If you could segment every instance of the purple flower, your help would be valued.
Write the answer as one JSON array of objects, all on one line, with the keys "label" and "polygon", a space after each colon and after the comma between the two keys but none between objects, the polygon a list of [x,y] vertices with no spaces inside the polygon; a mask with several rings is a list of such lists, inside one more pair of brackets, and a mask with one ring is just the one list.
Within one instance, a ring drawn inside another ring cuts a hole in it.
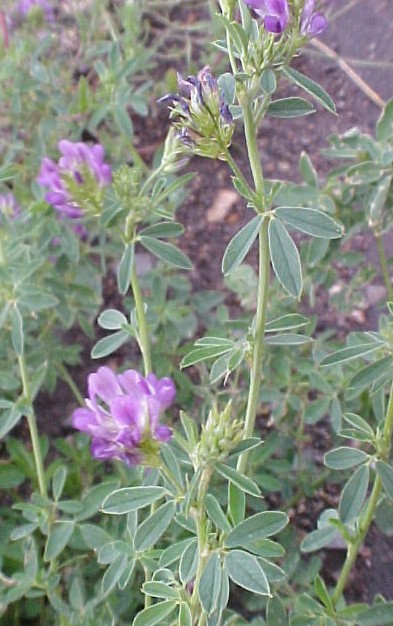
[{"label": "purple flower", "polygon": [[54,10],[52,6],[48,0],[20,0],[18,7],[18,12],[25,17],[27,17],[32,9],[38,7],[43,11],[45,18],[46,22],[53,22],[55,18],[54,17]]},{"label": "purple flower", "polygon": [[269,32],[277,34],[280,34],[284,31],[288,24],[290,15],[289,8],[287,0],[245,0],[246,4],[252,8],[259,15],[263,18],[265,29]]},{"label": "purple flower", "polygon": [[327,25],[327,21],[325,17],[319,12],[314,12],[316,1],[314,0],[305,0],[303,9],[301,17],[301,24],[300,29],[302,34],[311,37],[321,34],[326,29]]},{"label": "purple flower", "polygon": [[142,464],[150,466],[155,464],[160,442],[167,442],[171,437],[171,428],[159,423],[160,414],[171,405],[174,400],[176,392],[174,384],[171,378],[158,379],[153,373],[144,378],[136,370],[129,370],[117,375],[108,367],[102,367],[88,377],[88,397],[86,401],[86,407],[75,410],[72,417],[74,428],[92,435],[91,450],[93,457],[100,460],[117,459],[131,466]]},{"label": "purple flower", "polygon": [[5,215],[7,217],[12,220],[18,218],[21,213],[21,209],[15,197],[12,192],[8,192],[8,193],[0,195],[0,224],[1,222],[1,215]]},{"label": "purple flower", "polygon": [[62,215],[71,219],[81,217],[83,213],[80,207],[75,201],[72,196],[71,186],[79,186],[98,187],[99,191],[106,185],[110,183],[112,176],[110,166],[104,162],[104,148],[99,144],[89,146],[81,142],[74,143],[67,140],[61,140],[58,145],[61,156],[57,163],[47,157],[43,159],[37,182],[50,190],[45,195],[45,200],[54,206]]}]

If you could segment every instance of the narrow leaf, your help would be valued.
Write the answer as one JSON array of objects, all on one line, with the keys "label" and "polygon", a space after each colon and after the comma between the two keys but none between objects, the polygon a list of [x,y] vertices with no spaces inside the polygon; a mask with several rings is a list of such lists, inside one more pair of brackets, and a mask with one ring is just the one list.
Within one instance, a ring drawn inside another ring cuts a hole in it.
[{"label": "narrow leaf", "polygon": [[136,550],[143,551],[148,549],[154,545],[167,529],[174,516],[176,505],[172,500],[165,503],[160,507],[141,524],[138,528],[135,535],[134,542]]},{"label": "narrow leaf", "polygon": [[309,235],[322,238],[333,239],[340,238],[343,234],[343,226],[330,216],[316,209],[303,207],[277,207],[273,212],[281,219],[282,219],[291,227]]},{"label": "narrow leaf", "polygon": [[102,511],[107,514],[120,515],[142,508],[151,504],[167,494],[166,490],[162,487],[158,486],[139,486],[135,487],[123,488],[114,491],[106,497],[102,505]]},{"label": "narrow leaf", "polygon": [[381,344],[371,343],[367,343],[356,346],[344,348],[339,350],[323,359],[320,364],[322,366],[333,365],[338,363],[342,363],[348,361],[364,356],[373,352],[381,348]]},{"label": "narrow leaf", "polygon": [[232,550],[225,556],[225,566],[228,574],[232,581],[239,586],[252,592],[262,595],[270,595],[270,589],[268,581],[256,557],[246,552],[239,550]]},{"label": "narrow leaf", "polygon": [[117,273],[117,282],[119,291],[122,295],[126,294],[129,288],[133,269],[134,261],[134,244],[126,244],[120,262]]},{"label": "narrow leaf", "polygon": [[336,110],[334,102],[327,92],[316,82],[300,72],[290,67],[285,67],[283,73],[289,80],[297,85],[312,96],[315,99],[326,109],[331,113],[336,114]]},{"label": "narrow leaf", "polygon": [[327,467],[338,470],[348,469],[365,462],[369,459],[369,455],[362,451],[356,448],[342,446],[325,454],[324,463]]},{"label": "narrow leaf", "polygon": [[257,484],[249,478],[240,473],[236,470],[228,466],[221,463],[216,463],[216,469],[221,475],[232,483],[236,486],[241,490],[252,495],[256,496],[260,496],[260,490]]},{"label": "narrow leaf", "polygon": [[308,115],[315,112],[314,107],[308,102],[302,98],[294,97],[288,97],[290,98],[279,99],[272,102],[271,103],[268,108],[268,114],[273,117],[284,118],[291,118]]},{"label": "narrow leaf", "polygon": [[367,494],[367,490],[369,481],[369,469],[368,465],[361,465],[355,472],[345,486],[342,493],[339,506],[339,514],[340,520],[344,523],[350,523],[358,514],[362,507]]},{"label": "narrow leaf", "polygon": [[381,480],[385,491],[387,496],[393,501],[393,468],[388,464],[382,461],[376,461],[376,468],[379,476]]},{"label": "narrow leaf", "polygon": [[285,290],[291,295],[300,299],[302,288],[302,279],[300,259],[298,251],[293,241],[285,227],[279,219],[272,219],[269,223],[269,243],[271,259],[274,271],[279,281]]},{"label": "narrow leaf", "polygon": [[246,546],[257,541],[261,540],[276,534],[282,530],[288,524],[288,517],[285,513],[277,511],[264,511],[248,518],[235,527],[228,535],[225,541],[227,547]]},{"label": "narrow leaf", "polygon": [[150,252],[156,257],[172,266],[182,269],[188,270],[192,269],[192,263],[188,257],[181,251],[173,245],[155,238],[146,236],[140,236],[140,243]]},{"label": "narrow leaf", "polygon": [[229,243],[224,254],[222,262],[222,270],[224,274],[228,274],[238,267],[247,254],[258,235],[264,216],[258,215],[245,225],[233,238]]},{"label": "narrow leaf", "polygon": [[173,612],[177,605],[176,600],[168,600],[154,605],[147,608],[138,613],[133,621],[132,626],[153,626],[164,623],[165,618]]}]

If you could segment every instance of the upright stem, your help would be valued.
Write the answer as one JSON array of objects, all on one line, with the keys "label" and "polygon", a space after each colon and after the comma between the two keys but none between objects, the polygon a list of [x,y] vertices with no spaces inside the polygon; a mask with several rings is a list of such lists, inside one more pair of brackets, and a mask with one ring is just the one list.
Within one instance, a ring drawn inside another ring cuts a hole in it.
[{"label": "upright stem", "polygon": [[37,424],[32,404],[31,390],[25,360],[23,356],[19,356],[18,359],[20,373],[22,382],[24,398],[29,408],[28,413],[26,416],[29,428],[36,468],[38,482],[41,495],[45,497],[47,496],[47,492],[44,468],[40,445]]},{"label": "upright stem", "polygon": [[382,235],[374,232],[375,239],[378,252],[379,256],[381,270],[384,281],[387,291],[389,301],[393,301],[393,287],[386,256],[386,252],[383,244]]},{"label": "upright stem", "polygon": [[199,485],[198,493],[196,503],[196,522],[199,556],[197,570],[194,583],[194,588],[190,603],[190,608],[195,619],[195,612],[200,609],[203,613],[200,617],[199,625],[204,626],[205,620],[202,609],[199,607],[198,596],[198,587],[209,553],[206,534],[206,524],[205,501],[213,469],[209,466],[203,470]]},{"label": "upright stem", "polygon": [[[268,219],[264,218],[259,236],[259,265],[257,310],[255,320],[255,327],[253,339],[253,347],[252,364],[250,376],[250,388],[248,398],[244,428],[244,439],[252,436],[254,428],[259,398],[259,393],[261,384],[263,357],[263,346],[267,309],[267,304],[269,281],[270,258],[268,238]],[[247,461],[247,454],[243,454],[239,458],[237,468],[242,474],[245,469]]]},{"label": "upright stem", "polygon": [[[375,512],[378,505],[379,499],[382,489],[382,483],[378,475],[377,475],[364,515],[360,522],[358,534],[348,548],[346,559],[332,596],[332,603],[336,606],[342,595],[348,580],[351,571],[374,517]],[[391,444],[393,429],[393,384],[392,384],[382,438],[378,456],[379,459],[388,461],[390,457]]]},{"label": "upright stem", "polygon": [[[259,397],[262,373],[262,365],[263,347],[267,308],[267,303],[269,284],[270,256],[268,236],[268,226],[269,220],[264,218],[259,235],[259,262],[257,307],[253,337],[253,344],[252,363],[250,377],[250,385],[244,427],[244,438],[250,437],[254,429]],[[247,94],[244,92],[239,95],[239,101],[243,110],[244,125],[246,142],[256,195],[256,210],[265,211],[264,181],[263,172],[257,142],[257,130],[253,115],[252,104]],[[237,467],[240,472],[244,472],[247,460],[247,454],[243,454],[239,458]]]},{"label": "upright stem", "polygon": [[139,338],[139,343],[142,355],[144,366],[144,370],[146,377],[152,370],[149,336],[148,335],[147,321],[145,312],[144,303],[139,281],[136,270],[135,263],[134,264],[131,280],[131,285],[134,297],[138,324]]}]

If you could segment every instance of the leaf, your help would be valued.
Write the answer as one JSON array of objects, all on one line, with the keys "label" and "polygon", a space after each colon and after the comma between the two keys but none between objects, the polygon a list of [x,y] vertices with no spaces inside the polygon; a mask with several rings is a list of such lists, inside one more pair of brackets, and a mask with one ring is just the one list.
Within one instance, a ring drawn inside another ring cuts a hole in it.
[{"label": "leaf", "polygon": [[225,251],[222,262],[222,270],[224,274],[228,274],[238,267],[247,254],[258,235],[264,216],[258,215],[252,219],[239,231],[236,234],[229,243]]},{"label": "leaf", "polygon": [[134,264],[134,245],[130,243],[125,245],[124,249],[117,272],[117,283],[119,291],[122,295],[126,294],[129,288]]},{"label": "leaf", "polygon": [[167,495],[167,491],[163,487],[157,486],[139,486],[135,487],[123,488],[114,491],[106,497],[102,505],[102,511],[107,514],[118,515],[124,514],[142,508],[151,504],[166,495]]},{"label": "leaf", "polygon": [[367,490],[369,481],[369,469],[368,465],[361,465],[355,472],[345,486],[342,493],[339,506],[339,518],[344,523],[350,523],[358,514],[362,507],[367,494]]},{"label": "leaf", "polygon": [[267,111],[270,116],[280,118],[291,118],[308,115],[315,112],[314,107],[308,102],[302,98],[294,97],[289,97],[287,98],[279,99],[271,102]]},{"label": "leaf", "polygon": [[300,547],[302,552],[306,553],[316,551],[321,549],[330,544],[337,535],[338,533],[337,529],[333,526],[318,529],[308,534],[303,540]]},{"label": "leaf", "polygon": [[179,597],[177,590],[170,586],[165,583],[158,581],[152,581],[143,583],[142,589],[143,593],[153,597],[168,599],[172,599],[177,600]]},{"label": "leaf", "polygon": [[18,356],[22,356],[24,349],[24,337],[23,320],[19,308],[15,305],[11,311],[11,330],[12,340],[13,346],[15,351]]},{"label": "leaf", "polygon": [[266,618],[267,620],[267,626],[288,626],[288,619],[287,614],[283,605],[281,601],[278,596],[274,596],[273,598],[269,599]]},{"label": "leaf", "polygon": [[223,99],[226,104],[230,105],[234,103],[236,94],[236,82],[234,77],[231,73],[227,72],[222,74],[217,78],[217,82],[219,89],[221,98]]},{"label": "leaf", "polygon": [[45,547],[44,556],[44,560],[51,561],[57,557],[65,548],[75,528],[75,523],[72,521],[57,521],[50,527]]},{"label": "leaf", "polygon": [[267,322],[265,326],[265,333],[277,332],[287,330],[292,330],[309,324],[310,323],[309,319],[299,314],[288,314]]},{"label": "leaf", "polygon": [[331,113],[336,114],[336,108],[332,99],[326,91],[316,82],[300,72],[290,67],[283,68],[283,73],[289,80],[297,85],[312,96],[315,99],[326,109]]},{"label": "leaf", "polygon": [[217,602],[221,586],[221,580],[222,572],[219,554],[215,552],[211,554],[202,573],[198,588],[198,593],[202,607],[209,616],[217,607]]},{"label": "leaf", "polygon": [[119,311],[115,309],[107,309],[102,312],[99,316],[97,321],[99,326],[104,329],[109,330],[120,330],[123,326],[127,324],[127,319],[124,314]]},{"label": "leaf", "polygon": [[230,548],[240,546],[246,547],[253,543],[276,534],[282,530],[288,523],[288,517],[285,513],[277,511],[263,511],[252,516],[243,521],[239,524],[230,532],[225,540],[225,545]]},{"label": "leaf", "polygon": [[391,370],[393,365],[393,360],[391,355],[378,359],[378,360],[368,365],[355,374],[348,383],[348,388],[362,389],[371,385],[382,377],[384,377],[387,371]]},{"label": "leaf", "polygon": [[192,263],[186,255],[173,245],[152,237],[144,236],[140,236],[140,242],[143,246],[147,250],[159,259],[175,267],[188,270],[192,269]]},{"label": "leaf", "polygon": [[300,259],[298,251],[291,237],[282,222],[277,219],[272,219],[269,223],[269,243],[272,266],[279,281],[285,290],[291,295],[300,299],[302,288],[302,279]]},{"label": "leaf", "polygon": [[356,620],[357,625],[362,626],[391,626],[393,619],[393,601],[389,602],[377,604],[372,607],[368,609],[363,613],[358,616]]},{"label": "leaf", "polygon": [[181,605],[180,603],[179,613],[179,617],[178,626],[192,626],[192,615],[190,609],[188,605],[184,603],[182,603]]},{"label": "leaf", "polygon": [[319,184],[318,183],[318,176],[316,172],[310,157],[305,151],[303,151],[300,158],[299,163],[299,169],[300,173],[307,184],[314,188],[318,188]]},{"label": "leaf", "polygon": [[208,346],[191,350],[188,354],[184,356],[180,364],[180,368],[185,368],[208,359],[213,358],[231,351],[234,345],[225,344],[220,346]]},{"label": "leaf", "polygon": [[109,593],[116,585],[121,577],[126,568],[128,564],[128,556],[125,554],[120,554],[109,566],[106,570],[102,580],[102,587],[101,585],[102,594],[105,595]]},{"label": "leaf", "polygon": [[21,410],[17,405],[13,405],[11,409],[3,412],[0,417],[0,439],[4,438],[13,427],[18,423],[24,413]]},{"label": "leaf", "polygon": [[129,332],[126,330],[121,330],[114,333],[109,336],[102,339],[97,342],[93,348],[91,352],[91,358],[96,359],[105,357],[114,352],[120,347],[127,341],[129,340],[130,336]]},{"label": "leaf", "polygon": [[320,364],[321,366],[334,365],[334,364],[346,362],[366,355],[376,351],[381,348],[381,344],[375,343],[366,343],[341,349],[326,357],[321,360]]},{"label": "leaf", "polygon": [[93,550],[98,550],[100,547],[109,542],[112,541],[112,537],[105,531],[100,527],[96,525],[92,524],[83,524],[79,526],[83,539],[89,548]]},{"label": "leaf", "polygon": [[343,233],[343,226],[330,216],[318,210],[312,208],[298,207],[278,207],[273,211],[279,218],[284,220],[289,226],[312,236],[329,239],[334,239],[342,237]]},{"label": "leaf", "polygon": [[236,470],[228,466],[221,463],[217,463],[215,467],[219,474],[221,475],[236,486],[242,491],[251,495],[260,496],[260,490],[257,484],[249,478],[240,473]]},{"label": "leaf", "polygon": [[261,73],[259,84],[262,91],[265,95],[269,95],[273,94],[276,90],[277,86],[277,82],[276,78],[275,73],[272,69],[268,68]]},{"label": "leaf", "polygon": [[157,238],[168,238],[177,237],[184,233],[184,229],[183,225],[177,222],[159,222],[161,223],[154,224],[145,228],[137,233],[141,236],[147,236]]},{"label": "leaf", "polygon": [[271,336],[265,337],[264,343],[268,345],[286,346],[287,345],[301,345],[312,342],[313,338],[305,335],[293,333],[284,333]]},{"label": "leaf", "polygon": [[141,551],[146,550],[154,545],[163,534],[165,532],[173,518],[176,508],[175,501],[171,500],[162,505],[139,526],[135,535],[134,542],[136,550]]},{"label": "leaf", "polygon": [[179,572],[180,579],[184,585],[194,578],[196,573],[198,564],[199,556],[197,540],[195,539],[187,545],[180,559]]},{"label": "leaf", "polygon": [[270,595],[270,589],[268,581],[256,557],[246,552],[239,550],[233,550],[225,555],[225,567],[228,574],[233,582],[243,588],[255,593],[262,595]]},{"label": "leaf", "polygon": [[341,470],[348,469],[365,462],[369,459],[369,455],[362,451],[356,448],[342,446],[325,454],[324,463],[326,466],[336,470]]},{"label": "leaf", "polygon": [[376,462],[376,468],[379,476],[382,482],[386,495],[393,501],[393,468],[388,464],[382,461],[378,460]]},{"label": "leaf", "polygon": [[393,100],[390,100],[386,105],[384,110],[378,121],[376,131],[376,136],[379,141],[386,141],[390,139],[393,135]]},{"label": "leaf", "polygon": [[176,600],[168,600],[154,605],[147,608],[138,613],[133,621],[132,626],[154,626],[157,624],[162,624],[164,619],[173,612],[177,605]]},{"label": "leaf", "polygon": [[207,494],[205,504],[207,514],[216,527],[224,532],[230,532],[232,527],[229,522],[220,505],[214,496],[210,494]]}]

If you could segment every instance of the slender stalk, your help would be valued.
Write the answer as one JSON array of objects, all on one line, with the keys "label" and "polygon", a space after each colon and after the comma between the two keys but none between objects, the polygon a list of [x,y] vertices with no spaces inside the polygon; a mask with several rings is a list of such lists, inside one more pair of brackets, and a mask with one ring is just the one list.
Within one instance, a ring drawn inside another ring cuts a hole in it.
[{"label": "slender stalk", "polygon": [[[347,583],[349,576],[358,554],[373,520],[383,486],[379,477],[377,474],[373,487],[364,515],[360,522],[358,534],[348,548],[346,559],[332,596],[333,605],[336,606],[342,595]],[[383,433],[378,453],[378,458],[382,460],[388,461],[390,457],[391,443],[393,431],[393,384],[392,384]]]},{"label": "slender stalk", "polygon": [[388,300],[393,302],[393,291],[392,278],[391,278],[387,261],[385,248],[383,242],[382,235],[374,232],[375,239],[379,257],[381,270],[385,285],[387,290]]},{"label": "slender stalk", "polygon": [[252,103],[247,94],[244,92],[239,95],[239,102],[243,111],[244,126],[246,142],[253,179],[257,196],[260,203],[256,208],[264,211],[264,179],[257,141],[257,130],[253,114]]},{"label": "slender stalk", "polygon": [[[254,429],[259,397],[262,373],[264,332],[266,320],[269,279],[270,258],[268,238],[268,219],[264,218],[259,236],[259,276],[257,308],[255,320],[254,340],[251,373],[250,374],[250,388],[248,398],[244,428],[244,438],[251,437]],[[247,461],[247,454],[245,453],[239,457],[237,468],[243,474]]]},{"label": "slender stalk", "polygon": [[82,395],[67,369],[63,364],[59,364],[59,368],[61,376],[68,386],[74,395],[78,403],[83,406],[85,403],[84,399]]},{"label": "slender stalk", "polygon": [[[211,477],[213,472],[212,467],[208,466],[203,470],[199,486],[196,502],[196,522],[199,556],[197,570],[194,583],[194,588],[190,603],[190,608],[194,618],[199,610],[203,612],[199,605],[198,594],[198,588],[205,565],[209,555],[206,533],[206,524],[205,501]],[[204,626],[206,620],[200,616],[199,626]]]},{"label": "slender stalk", "polygon": [[44,468],[40,445],[36,419],[33,408],[32,401],[30,384],[25,360],[23,356],[19,356],[18,361],[22,384],[24,398],[29,407],[28,415],[26,415],[31,439],[39,487],[40,492],[42,496],[47,497],[47,492]]},{"label": "slender stalk", "polygon": [[142,354],[144,366],[144,370],[146,377],[152,370],[149,336],[148,335],[147,321],[145,312],[144,303],[139,281],[136,270],[135,263],[134,264],[131,280],[131,285],[134,297],[139,333],[139,344]]}]

